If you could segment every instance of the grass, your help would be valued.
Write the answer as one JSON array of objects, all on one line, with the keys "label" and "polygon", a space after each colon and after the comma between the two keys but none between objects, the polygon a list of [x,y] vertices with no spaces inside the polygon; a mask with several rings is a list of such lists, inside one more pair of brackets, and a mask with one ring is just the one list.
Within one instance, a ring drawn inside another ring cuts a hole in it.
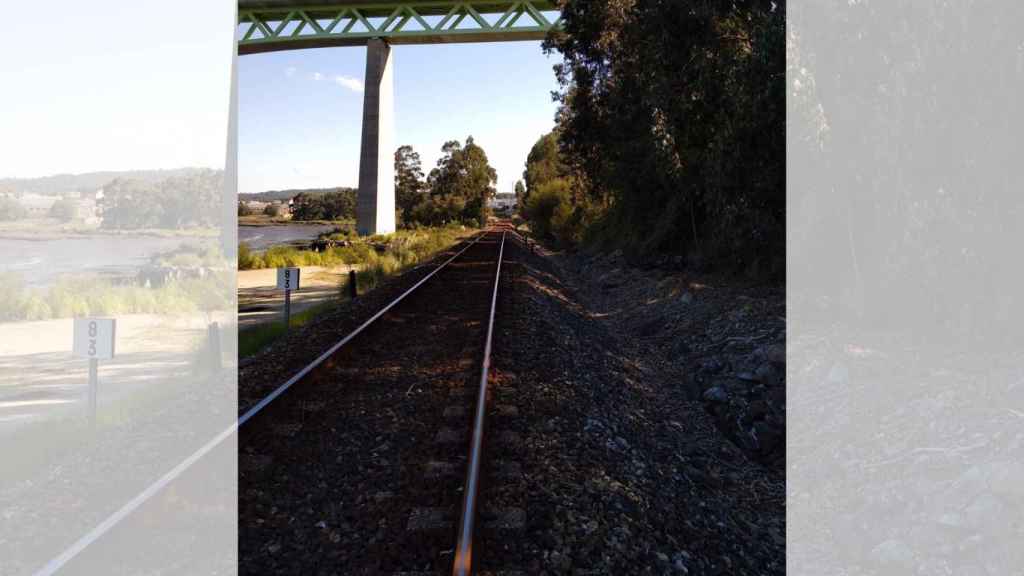
[{"label": "grass", "polygon": [[[375,236],[354,241],[348,246],[319,253],[297,250],[289,248],[271,254],[270,260],[296,258],[295,262],[287,265],[312,265],[331,266],[322,260],[311,264],[300,262],[302,257],[295,254],[329,254],[328,258],[339,258],[341,263],[358,266],[357,279],[358,294],[362,295],[376,288],[386,280],[432,258],[458,241],[466,230],[460,226],[401,231],[387,236]],[[285,334],[284,321],[277,321],[238,331],[238,348],[239,358],[248,357],[267,347]],[[336,299],[313,306],[291,316],[290,327],[301,327],[318,315],[336,306],[348,296],[348,278],[341,281]]]},{"label": "grass", "polygon": [[42,287],[27,287],[21,275],[15,272],[0,272],[0,321],[33,321],[95,315],[152,314],[188,314],[230,309],[234,299],[234,272],[225,266],[229,265],[216,246],[196,247],[183,245],[176,249],[150,256],[150,265],[163,268],[199,269],[204,275],[170,280],[161,286],[147,287],[139,284],[138,279],[123,278],[116,282],[89,273],[61,275],[53,285]]},{"label": "grass", "polygon": [[346,241],[348,245],[329,248],[321,252],[300,249],[290,246],[274,246],[261,253],[253,252],[246,243],[239,244],[238,268],[243,270],[303,266],[314,266],[333,267],[343,265],[370,267],[376,265],[378,260],[392,256],[405,266],[414,261],[418,261],[452,244],[466,230],[460,225],[399,231],[392,234],[359,238],[346,231],[341,231],[321,236],[325,239]]},{"label": "grass", "polygon": [[[240,359],[251,356],[265,348],[285,334],[285,326],[283,320],[263,324],[250,328],[239,330],[238,335],[238,354]],[[331,310],[338,305],[338,301],[328,301],[310,307],[291,315],[289,324],[290,328],[298,328],[308,323],[317,316]]]},{"label": "grass", "polygon": [[331,220],[295,220],[290,217],[273,217],[262,214],[250,214],[252,215],[238,216],[238,225],[258,227],[263,226],[290,225],[334,225],[343,229],[354,229],[355,225],[355,221],[351,219]]},{"label": "grass", "polygon": [[172,281],[158,288],[147,288],[136,285],[116,285],[104,280],[86,276],[62,278],[50,287],[33,289],[25,287],[20,277],[13,273],[0,274],[0,321],[41,320],[79,316],[149,313],[158,314],[184,314],[223,309],[232,301],[227,272],[201,278]]},{"label": "grass", "polygon": [[449,227],[402,231],[385,237],[371,237],[368,241],[384,243],[385,249],[380,253],[370,253],[357,274],[357,284],[360,295],[375,288],[388,278],[399,274],[431,258],[452,245],[461,237],[464,230],[461,226]]}]

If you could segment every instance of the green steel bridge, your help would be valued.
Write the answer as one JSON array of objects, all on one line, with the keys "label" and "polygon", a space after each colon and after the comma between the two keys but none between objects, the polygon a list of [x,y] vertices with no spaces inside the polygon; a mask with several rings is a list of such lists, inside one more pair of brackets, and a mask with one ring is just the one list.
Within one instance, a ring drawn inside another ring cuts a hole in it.
[{"label": "green steel bridge", "polygon": [[395,231],[393,156],[394,151],[393,88],[391,45],[543,40],[548,33],[560,27],[561,18],[554,0],[495,1],[491,0],[322,0],[311,2],[299,0],[238,0],[238,55],[297,49],[354,46],[367,46],[357,210],[357,230],[359,234],[383,234]]},{"label": "green steel bridge", "polygon": [[315,4],[285,0],[239,0],[239,54],[279,50],[337,46],[360,46],[375,38],[383,39],[390,44],[409,44],[541,40],[553,28],[560,24],[556,5],[553,1],[531,0],[515,2],[434,0],[376,1],[345,0],[323,1]]}]

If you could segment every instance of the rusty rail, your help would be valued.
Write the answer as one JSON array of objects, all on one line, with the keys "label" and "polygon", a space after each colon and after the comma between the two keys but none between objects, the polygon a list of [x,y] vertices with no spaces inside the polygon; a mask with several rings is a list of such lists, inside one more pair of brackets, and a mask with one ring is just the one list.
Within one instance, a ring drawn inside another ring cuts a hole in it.
[{"label": "rusty rail", "polygon": [[506,231],[503,231],[498,256],[481,371],[481,375],[474,419],[474,424],[461,514],[452,572],[454,576],[467,576],[472,572],[473,536],[477,511],[477,497],[479,489],[486,407],[486,401],[493,331]]},{"label": "rusty rail", "polygon": [[[58,572],[89,546],[98,540],[151,498],[165,488],[204,456],[237,431],[240,427],[332,355],[457,258],[488,233],[484,231],[477,235],[460,250],[429,273],[313,361],[265,397],[240,417],[230,426],[218,434],[142,491],[34,573],[35,576],[50,576]],[[490,339],[488,335],[488,348]]]}]

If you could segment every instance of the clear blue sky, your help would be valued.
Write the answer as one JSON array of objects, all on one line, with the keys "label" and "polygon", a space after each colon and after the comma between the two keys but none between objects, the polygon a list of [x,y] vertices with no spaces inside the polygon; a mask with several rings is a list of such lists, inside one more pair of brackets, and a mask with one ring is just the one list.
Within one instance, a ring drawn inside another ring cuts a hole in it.
[{"label": "clear blue sky", "polygon": [[123,0],[91,0],[87,2],[3,2],[4,22],[27,24],[6,26],[0,37],[2,84],[0,99],[0,177],[28,178],[106,170],[165,169],[187,166],[224,167],[228,137],[228,119],[235,10],[232,2],[183,0],[170,9],[153,3]]},{"label": "clear blue sky", "polygon": [[[559,60],[559,55],[544,56],[539,42],[396,46],[392,48],[395,88],[395,146],[410,144],[421,155],[425,174],[436,165],[444,141],[472,136],[484,149],[498,174],[498,191],[512,191],[516,179],[520,179],[530,147],[544,133],[552,129],[557,107],[549,94],[558,88],[552,68]],[[357,185],[365,47],[285,51],[239,57],[239,191],[244,193],[278,189]]]}]

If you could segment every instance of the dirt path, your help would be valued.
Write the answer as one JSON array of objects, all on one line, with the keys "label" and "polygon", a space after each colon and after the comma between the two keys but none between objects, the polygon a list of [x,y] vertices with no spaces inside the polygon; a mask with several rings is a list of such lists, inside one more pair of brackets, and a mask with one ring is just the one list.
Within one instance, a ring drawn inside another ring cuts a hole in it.
[{"label": "dirt path", "polygon": [[[0,324],[0,374],[7,376],[0,381],[0,434],[14,430],[25,424],[42,418],[58,419],[68,415],[83,415],[88,389],[88,361],[71,356],[73,318]],[[206,340],[208,322],[215,320],[204,315],[177,317],[137,314],[117,318],[116,354],[113,359],[101,362],[99,373],[101,388],[98,400],[100,408],[114,404],[122,397],[164,380],[188,374],[192,368],[199,348]],[[220,325],[226,326],[227,317],[220,317]]]},{"label": "dirt path", "polygon": [[[240,270],[238,276],[239,326],[242,330],[264,323],[281,321],[283,317],[284,293],[276,288],[276,269]],[[350,266],[328,268],[317,266],[301,267],[301,290],[291,293],[291,312],[295,314],[303,310],[334,299],[338,296],[342,283],[347,280],[349,270],[357,268]]]}]

